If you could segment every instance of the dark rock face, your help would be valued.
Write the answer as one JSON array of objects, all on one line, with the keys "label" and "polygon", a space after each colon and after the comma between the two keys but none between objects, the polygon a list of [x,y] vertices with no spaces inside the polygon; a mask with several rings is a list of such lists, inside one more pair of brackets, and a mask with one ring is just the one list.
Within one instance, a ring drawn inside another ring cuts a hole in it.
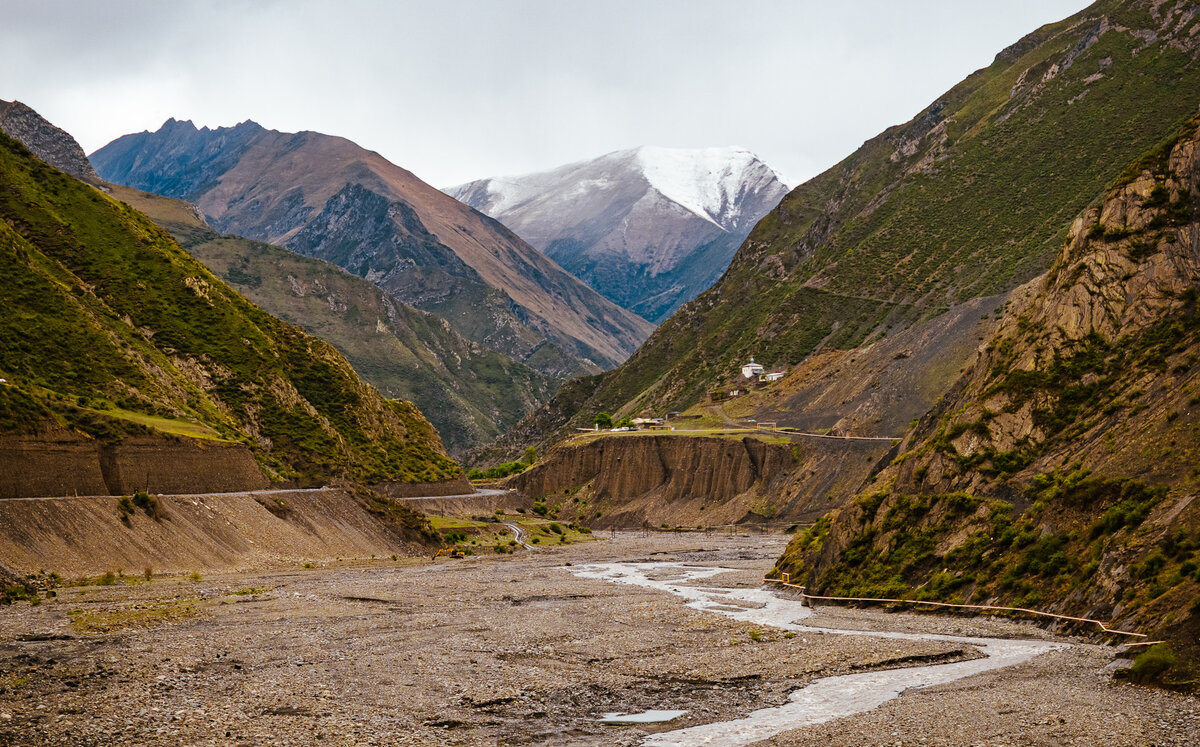
[{"label": "dark rock face", "polygon": [[79,145],[72,136],[49,122],[31,108],[18,101],[8,102],[0,101],[0,131],[21,142],[37,157],[64,172],[87,181],[98,181],[99,177]]},{"label": "dark rock face", "polygon": [[[194,201],[195,197],[213,185],[218,177],[234,165],[250,146],[255,137],[265,130],[256,123],[248,121],[231,128],[220,128],[212,132],[206,127],[198,130],[191,121],[180,121],[168,119],[157,133],[144,132],[124,137],[92,154],[91,161],[106,180],[154,193]],[[158,147],[146,147],[153,137]]]},{"label": "dark rock face", "polygon": [[580,518],[596,526],[610,527],[718,525],[740,523],[812,521],[835,504],[845,501],[887,460],[892,443],[833,439],[813,439],[791,444],[769,444],[753,438],[733,439],[671,435],[606,436],[585,444],[555,448],[543,462],[513,478],[509,483],[531,500],[543,499],[564,518]]},{"label": "dark rock face", "polygon": [[405,202],[390,200],[358,183],[345,187],[327,201],[324,209],[296,233],[289,245],[297,253],[331,262],[360,277],[369,278],[382,288],[411,304],[424,308],[445,301],[453,294],[466,294],[481,299],[489,289],[481,277],[426,229],[418,214]]}]

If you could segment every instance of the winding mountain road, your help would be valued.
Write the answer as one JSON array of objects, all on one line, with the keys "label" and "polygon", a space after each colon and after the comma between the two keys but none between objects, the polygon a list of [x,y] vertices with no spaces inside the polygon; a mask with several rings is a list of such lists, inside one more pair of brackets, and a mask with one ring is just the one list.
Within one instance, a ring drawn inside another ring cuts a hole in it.
[{"label": "winding mountain road", "polygon": [[530,550],[534,550],[534,547],[523,540],[527,535],[527,533],[515,523],[505,522],[500,522],[505,526],[512,530],[514,532],[515,540],[523,547]]}]

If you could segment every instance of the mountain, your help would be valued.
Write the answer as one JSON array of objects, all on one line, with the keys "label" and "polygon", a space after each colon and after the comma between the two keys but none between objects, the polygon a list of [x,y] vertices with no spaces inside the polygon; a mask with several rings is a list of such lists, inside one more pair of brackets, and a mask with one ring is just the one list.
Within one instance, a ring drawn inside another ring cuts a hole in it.
[{"label": "mountain", "polygon": [[53,125],[30,107],[18,101],[8,102],[0,100],[0,131],[23,143],[34,155],[62,171],[85,181],[96,181],[100,179],[82,148],[70,134]]},{"label": "mountain", "polygon": [[[821,594],[941,599],[1037,608],[1108,621],[1117,629],[1156,630],[1184,659],[1200,663],[1200,505],[1193,500],[1200,483],[1195,457],[1200,449],[1200,152],[1200,114],[1173,137],[1132,166],[1103,197],[1073,220],[1050,271],[1014,296],[999,325],[964,374],[907,438],[901,454],[856,500],[792,542],[777,568]],[[1189,678],[1182,669],[1167,674],[1167,683],[1186,688]]]},{"label": "mountain", "polygon": [[22,144],[38,150],[41,158],[62,171],[79,171],[95,186],[141,212],[174,236],[186,250],[241,294],[271,314],[301,327],[331,344],[348,359],[358,374],[388,398],[411,400],[435,426],[450,454],[461,454],[491,440],[549,397],[555,384],[552,378],[462,338],[442,319],[401,302],[372,284],[327,262],[306,258],[275,246],[213,231],[196,207],[184,201],[105,182],[94,173],[75,139],[24,105],[11,105],[8,111],[18,112]]},{"label": "mountain", "polygon": [[1197,15],[1152,3],[1103,0],[1066,20],[1040,28],[998,54],[991,65],[972,74],[907,123],[885,130],[837,165],[793,190],[756,226],[716,285],[682,307],[620,368],[575,385],[509,434],[505,448],[546,440],[602,411],[621,415],[682,410],[703,400],[707,391],[732,384],[750,356],[770,368],[787,369],[788,376],[759,407],[782,424],[839,429],[860,435],[897,436],[952,386],[990,322],[980,319],[1006,304],[1013,290],[1048,270],[1072,220],[1130,164],[1178,128],[1200,104]]},{"label": "mountain", "polygon": [[411,400],[436,427],[450,454],[459,455],[496,437],[549,397],[555,384],[550,377],[460,337],[445,320],[407,305],[369,282],[325,261],[307,258],[276,246],[213,231],[188,203],[118,185],[105,185],[112,195],[142,212],[174,236],[187,251],[238,292],[268,312],[328,342],[341,351],[359,375],[387,397]]},{"label": "mountain", "polygon": [[451,196],[493,217],[609,299],[655,323],[665,320],[681,305],[712,285],[720,276],[752,227],[786,195],[787,187],[774,171],[749,151],[740,148],[674,149],[649,146],[617,152],[531,175],[482,179],[445,190]]},{"label": "mountain", "polygon": [[653,326],[598,295],[495,221],[450,198],[403,169],[345,139],[312,132],[280,133],[248,121],[231,128],[198,129],[190,122],[167,121],[157,132],[125,135],[90,156],[100,175],[112,182],[196,203],[217,230],[276,244],[311,257],[327,260],[371,281],[403,301],[443,317],[464,337],[557,377],[612,367],[624,360],[649,333]]},{"label": "mountain", "polygon": [[[211,456],[245,450],[270,479],[310,483],[342,478],[363,482],[445,480],[461,474],[457,465],[446,456],[437,433],[412,403],[386,399],[358,378],[346,360],[329,345],[273,317],[234,292],[142,214],[37,158],[18,141],[0,134],[0,303],[6,311],[0,319],[0,457],[5,463],[2,481],[49,478],[21,473],[32,456],[75,466],[89,463],[105,484],[141,484],[150,470],[181,472],[213,463]],[[129,449],[140,450],[138,460],[121,462]],[[186,452],[191,462],[171,461]]]}]

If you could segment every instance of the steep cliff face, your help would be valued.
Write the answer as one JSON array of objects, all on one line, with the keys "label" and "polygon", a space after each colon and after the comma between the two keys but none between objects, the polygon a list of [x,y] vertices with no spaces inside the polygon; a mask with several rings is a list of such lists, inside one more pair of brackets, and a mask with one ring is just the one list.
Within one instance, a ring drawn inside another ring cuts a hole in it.
[{"label": "steep cliff face", "polygon": [[891,448],[891,443],[850,442],[813,439],[802,443],[767,443],[754,438],[735,439],[663,435],[606,436],[578,445],[563,445],[552,451],[546,460],[514,478],[510,484],[531,499],[542,501],[566,518],[579,518],[601,527],[676,526],[708,526],[738,523],[811,522],[834,505],[841,505],[863,485]]},{"label": "steep cliff face", "polygon": [[0,479],[0,499],[48,496],[72,496],[127,495],[139,490],[173,494],[240,491],[267,488],[269,484],[256,462],[253,454],[244,444],[151,436],[132,437],[108,443],[74,432],[57,429],[48,429],[38,434],[0,436],[0,463],[5,473]]},{"label": "steep cliff face", "polygon": [[994,336],[981,347],[979,358],[910,436],[904,452],[853,505],[796,539],[778,565],[820,590],[876,596],[908,595],[1034,606],[1082,614],[1141,630],[1160,627],[1194,657],[1199,620],[1200,504],[1192,499],[1200,485],[1200,300],[1200,117],[1195,117],[1175,136],[1134,164],[1098,204],[1077,216],[1051,270],[1014,295]]}]

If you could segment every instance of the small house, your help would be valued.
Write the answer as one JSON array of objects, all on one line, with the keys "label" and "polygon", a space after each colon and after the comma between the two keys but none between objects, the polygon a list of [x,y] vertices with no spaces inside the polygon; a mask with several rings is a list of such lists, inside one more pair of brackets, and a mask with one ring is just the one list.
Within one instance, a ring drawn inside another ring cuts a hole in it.
[{"label": "small house", "polygon": [[777,381],[783,378],[785,374],[784,372],[768,372],[760,375],[758,381],[768,383]]},{"label": "small house", "polygon": [[744,378],[751,379],[763,374],[765,369],[761,364],[756,363],[752,356],[750,362],[742,366],[741,370]]}]

